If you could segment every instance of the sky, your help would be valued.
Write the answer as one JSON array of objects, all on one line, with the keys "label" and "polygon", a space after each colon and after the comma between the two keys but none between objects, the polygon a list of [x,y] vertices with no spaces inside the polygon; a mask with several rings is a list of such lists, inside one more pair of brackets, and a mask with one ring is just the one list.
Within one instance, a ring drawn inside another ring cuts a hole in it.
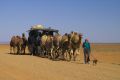
[{"label": "sky", "polygon": [[43,25],[46,27],[50,27],[56,29],[58,29],[61,34],[68,33],[72,32],[70,31],[75,31],[83,34],[83,42],[85,38],[89,39],[90,42],[99,43],[120,43],[120,0],[0,0],[0,42],[9,42],[12,36],[15,35],[20,35],[23,33],[28,34],[28,32],[25,32],[31,28],[31,26],[39,24]]}]

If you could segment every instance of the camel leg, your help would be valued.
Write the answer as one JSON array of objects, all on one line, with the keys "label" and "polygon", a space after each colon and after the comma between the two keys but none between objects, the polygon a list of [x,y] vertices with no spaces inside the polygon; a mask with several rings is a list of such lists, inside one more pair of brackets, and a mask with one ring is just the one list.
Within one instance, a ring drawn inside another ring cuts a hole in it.
[{"label": "camel leg", "polygon": [[26,47],[24,46],[22,46],[20,51],[21,51],[22,54],[25,54],[25,51]]},{"label": "camel leg", "polygon": [[50,56],[52,59],[56,56],[53,54],[53,49],[50,49]]},{"label": "camel leg", "polygon": [[13,53],[15,54],[16,53],[15,48],[14,46],[13,48]]},{"label": "camel leg", "polygon": [[65,60],[65,52],[67,51],[63,50],[62,51],[62,59]]},{"label": "camel leg", "polygon": [[10,55],[12,52],[12,47],[10,45]]},{"label": "camel leg", "polygon": [[73,52],[73,60],[76,61],[76,49],[74,49]]},{"label": "camel leg", "polygon": [[20,48],[21,47],[17,46],[17,54],[20,54]]},{"label": "camel leg", "polygon": [[71,61],[72,56],[71,51],[72,50],[68,50],[69,57],[69,61]]},{"label": "camel leg", "polygon": [[26,46],[24,46],[24,53],[25,55]]},{"label": "camel leg", "polygon": [[59,57],[60,50],[58,49],[56,49],[55,54],[55,59]]},{"label": "camel leg", "polygon": [[72,55],[71,51],[69,51],[70,61],[72,59]]}]

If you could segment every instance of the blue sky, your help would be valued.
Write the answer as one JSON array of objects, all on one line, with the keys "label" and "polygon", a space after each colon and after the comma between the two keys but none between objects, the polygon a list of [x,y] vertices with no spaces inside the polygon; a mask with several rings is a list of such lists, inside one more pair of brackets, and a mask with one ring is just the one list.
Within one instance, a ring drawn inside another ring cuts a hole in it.
[{"label": "blue sky", "polygon": [[117,43],[119,42],[120,44],[120,0],[0,0],[0,42],[9,41],[10,41],[11,36],[16,35],[21,35],[24,31],[27,35],[27,32],[26,32],[32,25],[41,24],[47,27],[51,27],[59,30],[61,34],[64,34],[65,32],[69,33],[72,31],[76,31],[83,34],[83,41],[86,37],[87,38],[91,41],[89,42],[98,42]]}]

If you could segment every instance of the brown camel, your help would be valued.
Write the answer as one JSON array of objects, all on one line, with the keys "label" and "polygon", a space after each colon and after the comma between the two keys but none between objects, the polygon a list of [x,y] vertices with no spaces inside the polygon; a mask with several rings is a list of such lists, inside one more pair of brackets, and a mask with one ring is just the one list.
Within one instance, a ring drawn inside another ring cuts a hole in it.
[{"label": "brown camel", "polygon": [[[14,36],[11,38],[10,45],[10,53],[12,53],[12,47],[13,49],[13,53],[16,54],[14,53],[20,54],[21,50],[21,47],[23,43],[23,39],[19,36]],[[17,48],[17,53],[16,51]]]}]

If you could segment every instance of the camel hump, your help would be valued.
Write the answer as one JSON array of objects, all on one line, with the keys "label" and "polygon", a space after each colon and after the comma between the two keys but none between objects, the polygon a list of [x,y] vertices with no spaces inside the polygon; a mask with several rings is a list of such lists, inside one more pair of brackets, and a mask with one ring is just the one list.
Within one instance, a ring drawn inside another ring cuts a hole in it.
[{"label": "camel hump", "polygon": [[43,35],[41,38],[42,41],[46,41],[47,39],[47,35]]},{"label": "camel hump", "polygon": [[73,40],[71,41],[77,43],[79,40],[79,35],[74,35],[71,40]]},{"label": "camel hump", "polygon": [[47,39],[47,35],[43,35],[41,38],[42,45],[43,44],[45,44]]},{"label": "camel hump", "polygon": [[60,41],[64,42],[68,41],[68,36],[64,35],[62,36],[62,40]]},{"label": "camel hump", "polygon": [[58,35],[55,35],[54,38],[55,41],[59,41],[63,38],[62,37],[59,33]]},{"label": "camel hump", "polygon": [[79,42],[81,38],[79,34],[77,32],[73,32],[73,34],[72,32],[70,38],[71,36],[71,42],[76,43],[78,43]]}]

